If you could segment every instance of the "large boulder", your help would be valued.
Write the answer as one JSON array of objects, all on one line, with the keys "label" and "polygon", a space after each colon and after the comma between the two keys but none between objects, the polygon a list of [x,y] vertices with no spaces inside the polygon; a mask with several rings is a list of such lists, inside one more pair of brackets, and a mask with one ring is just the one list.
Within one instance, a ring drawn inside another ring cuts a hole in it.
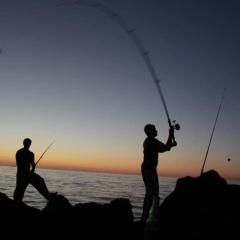
[{"label": "large boulder", "polygon": [[36,225],[38,225],[38,221],[40,218],[40,213],[41,211],[35,208],[26,205],[26,204],[19,202],[17,202],[7,197],[8,196],[0,192],[0,217],[1,235],[5,237],[11,238],[16,236],[17,235],[18,237],[22,237],[26,236],[26,229],[28,231],[35,228]]},{"label": "large boulder", "polygon": [[216,171],[212,170],[202,174],[201,176],[195,178],[193,177],[186,177],[178,179],[176,185],[175,189],[164,201],[159,207],[158,216],[158,220],[155,224],[146,226],[146,231],[147,239],[173,239],[177,237],[179,239],[202,239],[211,238],[216,239],[222,237],[226,237],[227,239],[231,239],[237,231],[237,227],[240,221],[240,185],[229,185]]},{"label": "large boulder", "polygon": [[103,204],[91,202],[92,203],[80,203],[72,206],[64,196],[56,194],[49,201],[43,210],[39,210],[35,208],[27,206],[26,204],[17,202],[9,198],[4,194],[0,192],[0,215],[1,233],[8,236],[12,236],[17,235],[18,238],[25,238],[36,236],[43,238],[61,238],[66,236],[70,239],[74,239],[77,237],[84,239],[94,239],[98,238],[103,239],[126,239],[131,238],[134,220],[133,219],[132,207],[128,199],[115,199],[109,203]]}]

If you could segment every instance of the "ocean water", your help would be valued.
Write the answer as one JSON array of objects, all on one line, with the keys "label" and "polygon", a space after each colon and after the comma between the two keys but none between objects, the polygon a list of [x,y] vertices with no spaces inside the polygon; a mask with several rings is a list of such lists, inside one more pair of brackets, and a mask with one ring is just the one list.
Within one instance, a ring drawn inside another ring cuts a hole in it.
[{"label": "ocean water", "polygon": [[[79,171],[53,170],[45,169],[37,169],[36,172],[45,179],[45,181],[50,192],[57,192],[63,195],[73,204],[89,202],[107,203],[116,198],[128,198],[132,205],[135,220],[139,220],[141,215],[142,208],[145,190],[141,175],[116,174],[108,173],[85,172]],[[0,166],[0,192],[5,193],[9,198],[13,198],[13,193],[15,188],[16,174],[16,167]],[[26,204],[41,209],[45,207],[47,202],[37,191],[35,188],[29,185],[26,191],[23,199]],[[169,177],[159,177],[160,199],[161,202],[174,190],[177,178]],[[234,183],[239,184],[239,182],[231,182]]]},{"label": "ocean water", "polygon": [[[128,198],[132,204],[135,221],[139,219],[141,214],[144,195],[145,191],[141,175],[116,174],[110,173],[84,172],[80,171],[54,170],[46,169],[37,169],[36,172],[45,179],[45,181],[50,192],[57,192],[63,195],[73,204],[89,202],[106,203],[110,203],[110,201],[116,198]],[[0,166],[0,192],[5,193],[9,198],[13,198],[13,194],[16,182],[16,167]],[[35,188],[29,185],[25,193],[23,201],[30,206],[31,206],[41,209],[45,207],[47,202],[37,191]],[[173,190],[177,179],[168,177],[159,177],[160,189],[160,194],[161,202]]]}]

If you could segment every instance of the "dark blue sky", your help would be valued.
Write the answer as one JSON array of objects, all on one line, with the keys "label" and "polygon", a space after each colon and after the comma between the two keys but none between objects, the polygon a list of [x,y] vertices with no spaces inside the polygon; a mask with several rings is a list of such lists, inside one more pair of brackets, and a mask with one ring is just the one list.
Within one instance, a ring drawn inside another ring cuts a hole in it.
[{"label": "dark blue sky", "polygon": [[[97,155],[106,154],[110,148],[109,157],[122,156],[122,161],[137,169],[142,157],[143,126],[149,122],[155,123],[159,131],[159,139],[166,140],[168,128],[165,114],[156,89],[144,61],[131,40],[117,24],[96,9],[83,6],[71,5],[56,7],[58,1],[2,0],[0,4],[0,46],[3,50],[0,56],[0,106],[2,111],[1,144],[5,150],[10,143],[14,143],[12,149],[1,155],[10,159],[9,153],[18,146],[18,139],[29,135],[44,146],[46,139],[57,139],[60,149],[64,148],[65,153],[82,151],[93,152]],[[236,175],[240,168],[239,149],[240,131],[238,127],[240,120],[239,76],[240,50],[239,44],[240,40],[240,2],[236,0],[210,0],[206,1],[194,0],[135,0],[129,1],[106,0],[100,1],[119,13],[129,24],[135,28],[150,56],[156,71],[162,82],[162,86],[171,117],[181,123],[183,129],[175,135],[180,145],[174,151],[163,157],[171,162],[163,161],[163,169],[176,167],[176,172],[199,172],[202,163],[223,89],[227,87],[227,94],[215,133],[213,145],[209,155],[209,167],[222,171],[226,170],[225,159],[230,156],[233,160],[228,170]],[[78,161],[76,155],[72,161]],[[119,161],[113,168],[118,168]]]}]

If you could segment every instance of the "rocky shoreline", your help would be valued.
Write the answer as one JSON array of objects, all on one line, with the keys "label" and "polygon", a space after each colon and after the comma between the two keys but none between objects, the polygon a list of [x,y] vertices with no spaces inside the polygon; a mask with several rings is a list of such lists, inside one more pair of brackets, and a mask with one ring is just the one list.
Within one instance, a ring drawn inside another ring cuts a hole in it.
[{"label": "rocky shoreline", "polygon": [[116,199],[107,204],[101,204],[92,202],[88,203],[80,203],[73,206],[63,195],[55,195],[42,210],[30,207],[23,203],[18,203],[9,198],[4,194],[0,192],[0,210],[2,235],[7,234],[7,236],[16,235],[20,238],[31,238],[35,236],[43,238],[58,238],[66,237],[69,239],[153,239],[200,239],[211,238],[215,239],[220,238],[233,239],[238,232],[238,228],[240,223],[240,186],[228,184],[216,171],[211,170],[196,178],[192,177],[178,178],[175,189],[164,201],[159,208],[157,219],[154,223],[145,225],[140,222],[134,222],[131,203],[128,199]]}]

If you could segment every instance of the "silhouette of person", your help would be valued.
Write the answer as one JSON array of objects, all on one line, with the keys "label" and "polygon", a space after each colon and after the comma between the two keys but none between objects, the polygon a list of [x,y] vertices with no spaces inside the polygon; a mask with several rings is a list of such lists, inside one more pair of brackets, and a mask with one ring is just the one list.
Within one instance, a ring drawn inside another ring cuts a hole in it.
[{"label": "silhouette of person", "polygon": [[21,202],[23,198],[24,194],[25,191],[28,185],[29,184],[33,185],[40,193],[43,196],[48,200],[50,199],[53,194],[49,192],[47,187],[43,178],[34,172],[35,168],[34,153],[29,150],[32,141],[28,138],[25,138],[23,142],[23,148],[19,149],[16,153],[16,162],[17,168],[16,183],[16,187],[14,193],[14,200]]},{"label": "silhouette of person", "polygon": [[141,166],[141,171],[143,180],[145,187],[145,191],[146,189],[143,205],[143,209],[142,213],[141,220],[144,224],[146,222],[149,216],[150,209],[152,208],[153,213],[156,213],[157,208],[159,204],[159,184],[157,171],[158,159],[158,153],[162,153],[166,151],[170,151],[171,148],[176,145],[174,138],[174,128],[170,126],[169,132],[169,136],[166,145],[154,137],[158,136],[157,135],[157,131],[154,125],[148,124],[144,127],[144,131],[147,136],[143,144],[143,151],[144,155],[143,162]]}]

